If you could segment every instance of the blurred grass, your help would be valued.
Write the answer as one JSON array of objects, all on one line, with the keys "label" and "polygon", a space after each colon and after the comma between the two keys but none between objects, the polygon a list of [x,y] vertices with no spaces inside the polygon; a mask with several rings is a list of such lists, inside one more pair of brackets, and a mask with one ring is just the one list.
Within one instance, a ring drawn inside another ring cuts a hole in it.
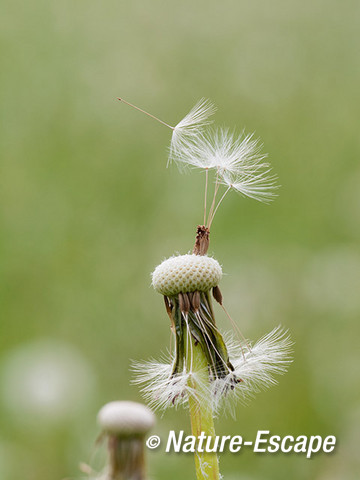
[{"label": "blurred grass", "polygon": [[[260,395],[247,407],[239,409],[237,422],[221,418],[219,434],[240,434],[253,438],[257,429],[268,429],[278,434],[337,434],[340,446],[335,455],[307,460],[298,456],[222,455],[221,464],[226,479],[355,479],[360,463],[352,447],[359,434],[359,386],[353,376],[358,364],[359,312],[359,254],[360,180],[357,94],[360,74],[358,51],[359,3],[354,1],[277,2],[254,1],[144,2],[42,1],[27,2],[3,0],[0,19],[0,89],[1,303],[0,370],[4,369],[11,352],[39,339],[57,339],[76,348],[88,363],[98,385],[77,417],[56,425],[27,425],[21,414],[1,400],[0,476],[6,480],[80,478],[76,464],[89,458],[96,435],[95,416],[100,405],[115,398],[140,399],[138,389],[130,385],[129,360],[156,356],[168,346],[169,330],[161,299],[151,290],[149,274],[161,259],[175,252],[185,252],[192,246],[195,226],[201,219],[203,179],[200,174],[180,176],[175,168],[165,169],[169,131],[114,99],[120,95],[174,124],[203,96],[211,98],[219,107],[216,122],[255,132],[261,137],[282,185],[279,199],[269,207],[234,196],[227,197],[212,229],[211,248],[228,274],[221,283],[225,300],[244,333],[254,340],[280,322],[289,329],[296,343],[295,362],[278,386]],[[192,458],[149,452],[152,478],[193,478]],[[159,420],[157,430],[165,436],[170,428],[189,427],[185,412],[168,412]],[[219,325],[228,327],[219,310]]]}]

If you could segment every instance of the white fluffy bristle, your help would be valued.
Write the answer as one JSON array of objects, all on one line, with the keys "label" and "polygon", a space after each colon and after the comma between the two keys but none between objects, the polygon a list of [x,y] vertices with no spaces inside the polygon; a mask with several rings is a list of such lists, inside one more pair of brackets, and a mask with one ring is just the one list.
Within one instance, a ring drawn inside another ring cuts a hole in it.
[{"label": "white fluffy bristle", "polygon": [[104,432],[115,434],[123,436],[142,435],[149,431],[155,425],[155,417],[152,411],[147,407],[139,403],[128,401],[113,401],[103,406],[100,410],[97,417],[98,423]]},{"label": "white fluffy bristle", "polygon": [[204,255],[187,254],[185,255],[170,257],[157,266],[152,275],[152,285],[159,293],[170,297],[175,296],[179,293],[185,293],[197,291],[205,292],[218,285],[222,276],[222,270],[220,265],[217,260]]}]

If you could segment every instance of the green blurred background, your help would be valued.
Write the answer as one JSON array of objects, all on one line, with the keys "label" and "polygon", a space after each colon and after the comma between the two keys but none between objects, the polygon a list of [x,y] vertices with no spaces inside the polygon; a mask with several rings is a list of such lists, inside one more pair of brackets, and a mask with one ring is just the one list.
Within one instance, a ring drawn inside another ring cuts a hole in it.
[{"label": "green blurred background", "polygon": [[[222,454],[221,467],[225,480],[350,480],[359,478],[360,405],[359,401],[360,225],[359,113],[358,96],[360,77],[359,47],[360,5],[358,1],[188,1],[32,1],[2,0],[0,20],[1,56],[0,80],[1,230],[0,443],[0,479],[10,480],[80,479],[79,461],[100,465],[104,451],[95,447],[97,409],[114,398],[140,400],[138,388],[131,385],[130,361],[157,357],[169,344],[169,325],[161,297],[150,288],[150,273],[161,260],[175,252],[185,253],[192,247],[195,228],[202,215],[203,175],[180,175],[175,167],[166,169],[169,130],[114,99],[120,95],[175,125],[202,96],[218,104],[217,123],[253,131],[261,137],[282,186],[279,197],[270,207],[229,194],[213,224],[210,250],[223,265],[222,291],[229,310],[247,336],[255,340],[280,323],[289,330],[295,343],[295,361],[278,386],[260,394],[249,406],[237,408],[237,422],[228,417],[217,420],[218,434],[240,434],[253,439],[258,429],[268,429],[275,434],[337,435],[338,445],[335,454],[307,459],[299,455]],[[194,479],[193,458],[185,455],[169,455],[160,450],[147,453],[152,479]],[[155,432],[165,438],[169,429],[189,428],[186,412],[179,410],[160,415]],[[222,330],[230,328],[221,311],[216,312]]]}]

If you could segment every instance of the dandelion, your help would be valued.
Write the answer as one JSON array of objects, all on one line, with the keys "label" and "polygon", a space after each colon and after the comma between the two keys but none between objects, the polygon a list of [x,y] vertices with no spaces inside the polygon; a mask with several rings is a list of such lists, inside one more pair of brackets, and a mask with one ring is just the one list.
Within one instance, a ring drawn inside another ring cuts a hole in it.
[{"label": "dandelion", "polygon": [[[216,259],[208,255],[210,229],[216,213],[228,192],[233,189],[245,196],[264,202],[272,200],[275,195],[276,179],[262,151],[262,144],[251,135],[243,134],[237,137],[227,129],[206,129],[212,108],[208,102],[202,101],[173,129],[169,160],[173,160],[181,167],[199,168],[205,171],[204,222],[197,227],[196,238],[192,253],[170,257],[157,266],[152,275],[152,285],[163,297],[174,340],[174,351],[170,351],[169,358],[134,364],[136,374],[135,383],[140,384],[144,396],[155,409],[181,405],[188,406],[193,436],[199,436],[202,431],[209,436],[214,436],[214,416],[224,408],[230,408],[238,400],[245,402],[261,389],[265,389],[276,383],[275,375],[285,372],[290,362],[291,342],[286,332],[278,327],[254,344],[246,340],[225,307],[219,285],[222,277],[222,268]],[[198,451],[195,455],[197,479],[220,479],[217,454]],[[233,325],[237,338],[223,336],[217,326],[212,301],[213,297]],[[210,170],[215,173],[212,201],[208,204],[207,199]],[[218,201],[218,196],[221,185],[227,187]]]},{"label": "dandelion", "polygon": [[[96,480],[146,480],[145,460],[144,449],[144,440],[146,433],[155,425],[155,416],[149,408],[141,404],[128,401],[113,401],[103,406],[98,414],[98,422],[102,431],[101,438],[106,437],[107,441],[109,459],[108,464],[103,473],[95,477]],[[81,470],[93,473],[87,465],[83,465]]]},{"label": "dandelion", "polygon": [[[259,391],[276,383],[275,374],[284,373],[290,361],[291,342],[284,331],[279,326],[252,347],[244,338],[236,340],[224,338],[216,324],[212,301],[212,297],[218,302],[228,316],[219,286],[223,271],[217,260],[207,255],[209,243],[209,229],[199,225],[193,253],[171,257],[162,262],[152,273],[152,285],[163,296],[175,342],[175,348],[168,361],[136,363],[134,367],[137,374],[136,383],[142,385],[142,392],[149,403],[155,408],[166,408],[171,406],[188,405],[193,435],[198,436],[202,431],[214,436],[213,416],[225,405],[231,410],[233,403],[238,399],[245,401]],[[207,478],[219,479],[219,469],[216,453],[197,452],[195,460],[198,479]],[[237,329],[240,338],[242,333]]]}]

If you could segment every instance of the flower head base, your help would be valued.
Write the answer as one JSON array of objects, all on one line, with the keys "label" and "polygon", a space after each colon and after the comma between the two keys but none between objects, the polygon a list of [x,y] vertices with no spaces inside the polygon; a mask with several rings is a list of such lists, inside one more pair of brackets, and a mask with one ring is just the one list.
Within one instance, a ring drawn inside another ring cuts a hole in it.
[{"label": "flower head base", "polygon": [[157,266],[152,275],[152,285],[158,292],[165,296],[170,297],[177,295],[182,292],[192,293],[197,291],[202,292],[206,292],[219,284],[222,276],[222,270],[218,261],[205,255],[203,256],[191,254],[174,256],[167,259]]}]

